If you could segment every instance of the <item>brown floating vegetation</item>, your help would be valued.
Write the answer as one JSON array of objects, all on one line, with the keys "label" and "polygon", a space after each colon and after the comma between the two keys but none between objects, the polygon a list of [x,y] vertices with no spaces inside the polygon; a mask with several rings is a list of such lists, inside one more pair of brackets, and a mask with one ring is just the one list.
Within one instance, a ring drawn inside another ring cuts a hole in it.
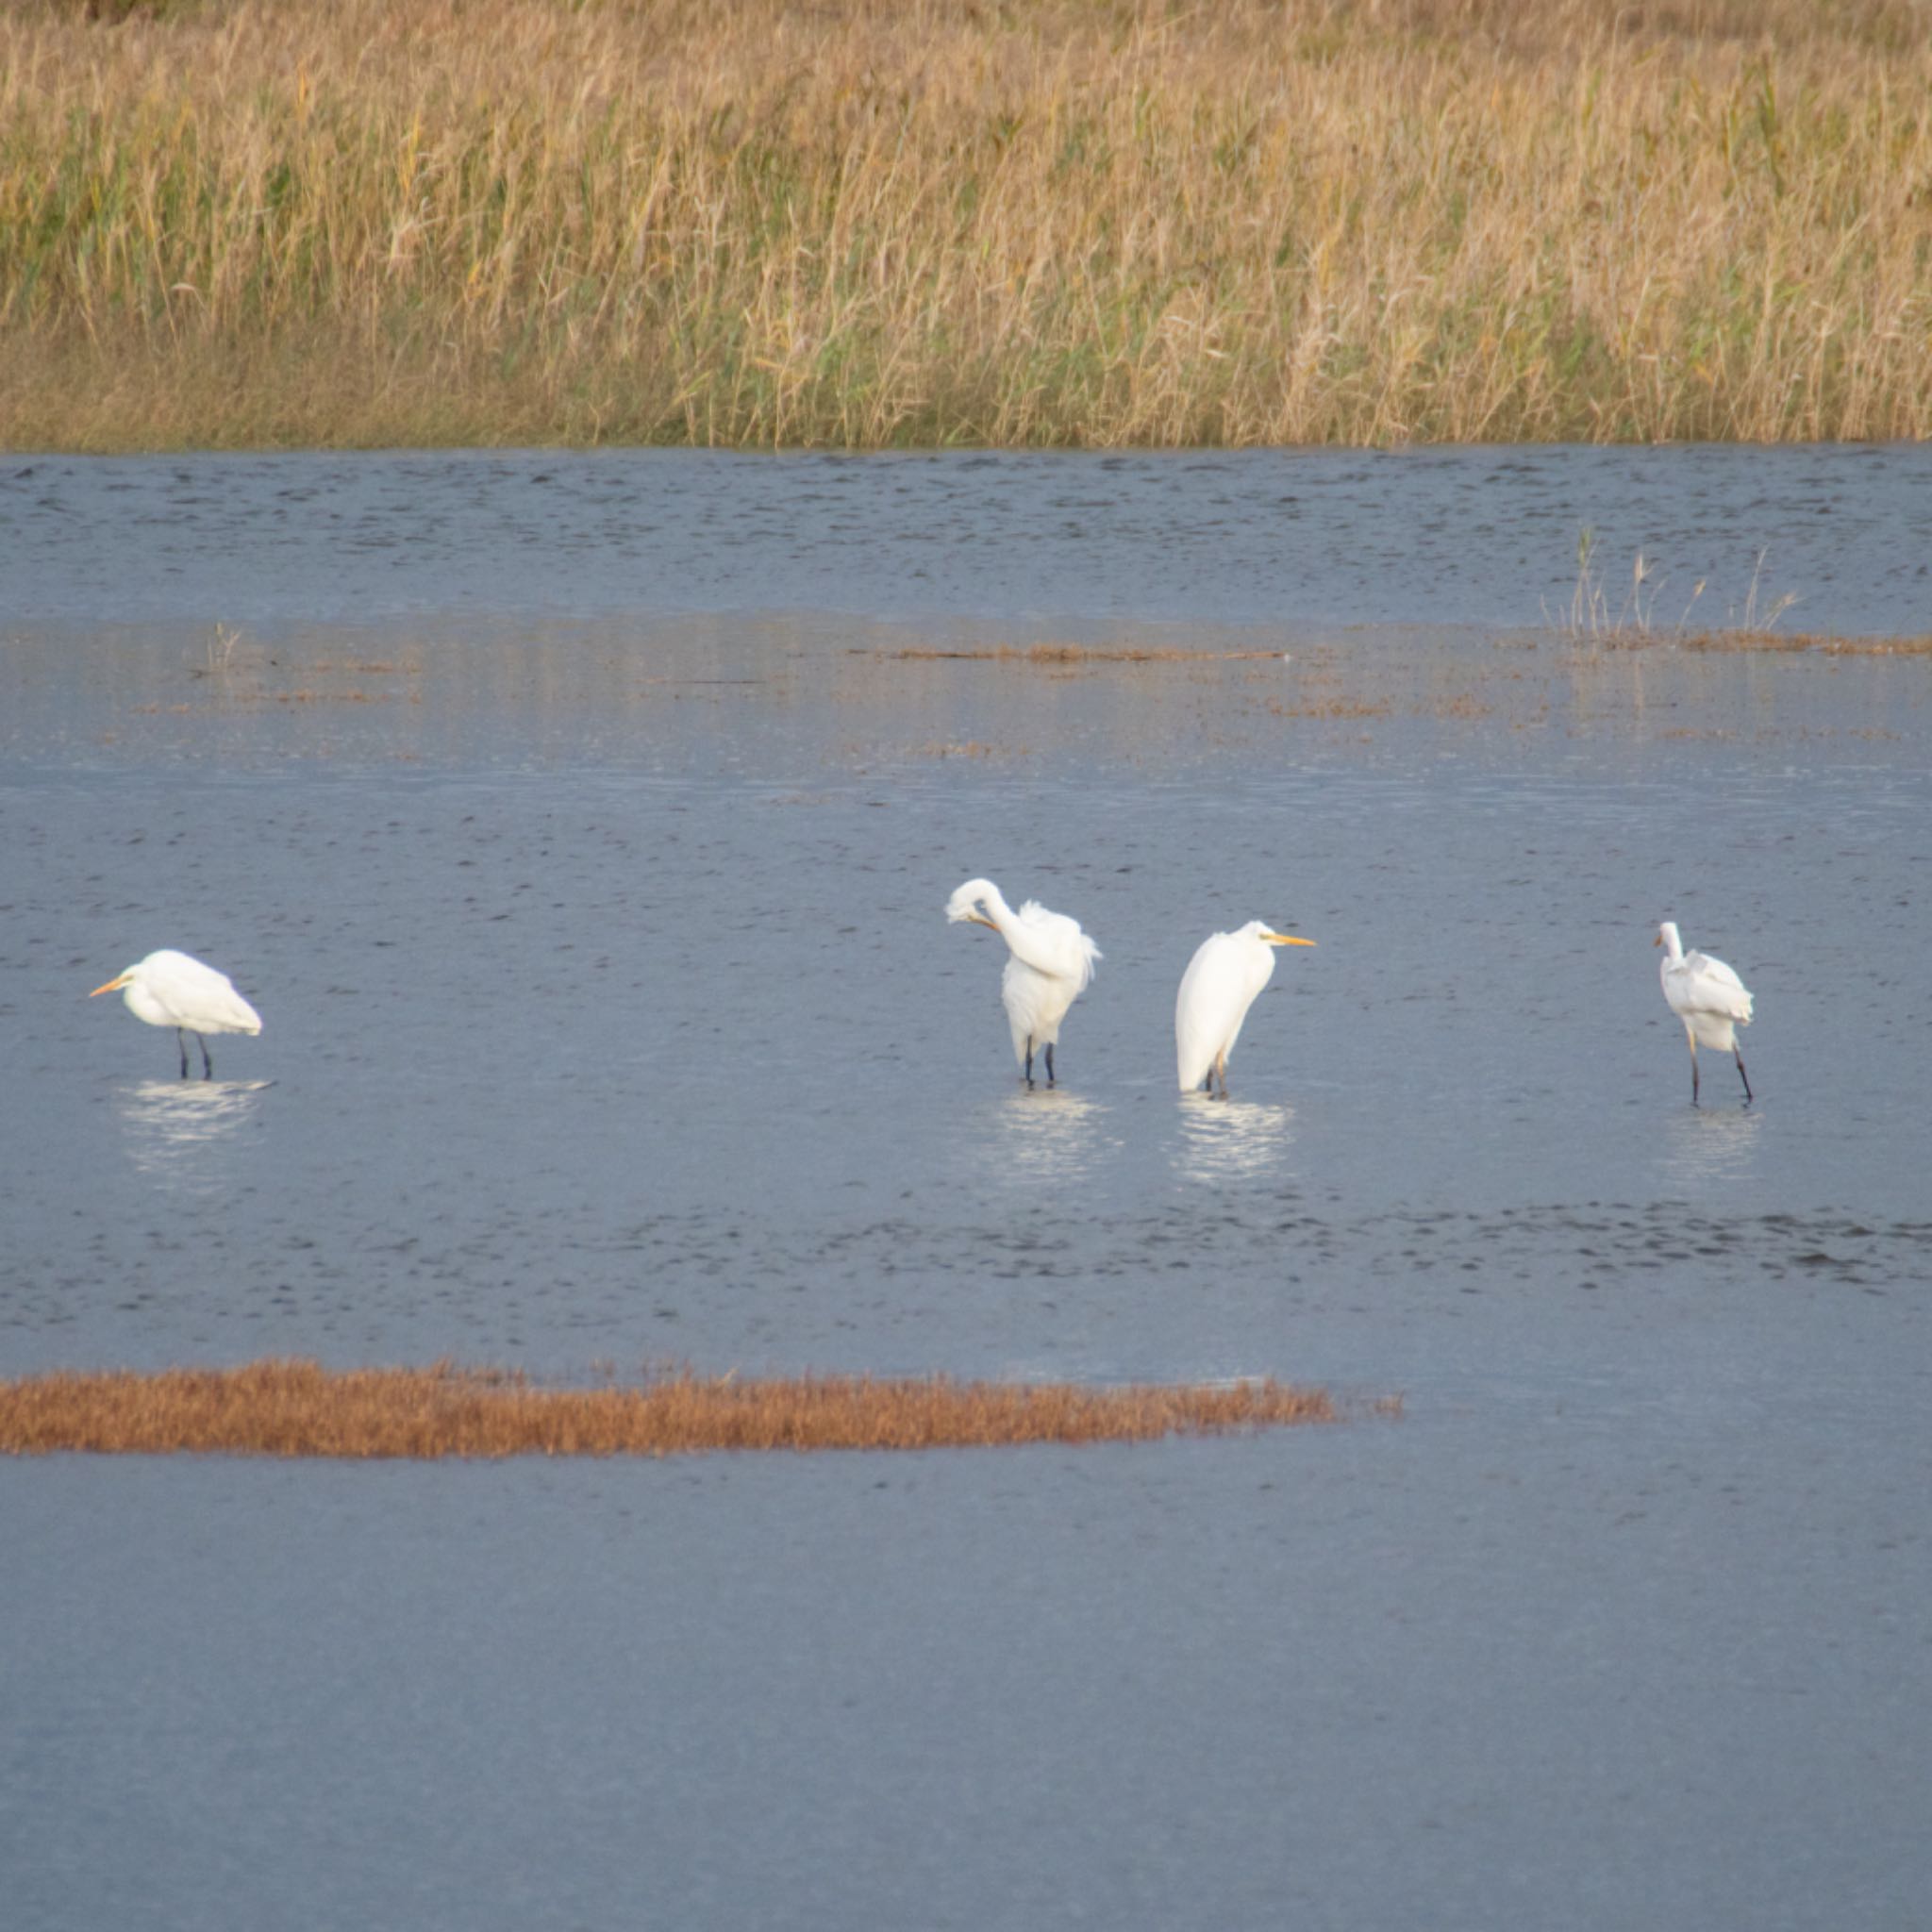
[{"label": "brown floating vegetation", "polygon": [[[1319,720],[1335,722],[1387,717],[1393,708],[1386,699],[1317,699],[1301,704],[1290,704],[1275,700],[1269,700],[1265,708],[1272,715],[1287,718]],[[1439,708],[1428,714],[1442,715]]]},{"label": "brown floating vegetation", "polygon": [[1003,645],[971,648],[905,647],[881,654],[892,661],[984,661],[1053,668],[1074,665],[1178,664],[1281,659],[1282,653],[1274,649],[1206,652],[1172,647],[1091,646],[1070,643],[1044,642],[1026,646]]},{"label": "brown floating vegetation", "polygon": [[0,440],[12,448],[552,443],[1142,445],[1577,440],[1923,438],[1932,424],[1932,8],[1912,0],[1257,0],[1180,8],[1167,0],[12,0],[0,14]]},{"label": "brown floating vegetation", "polygon": [[[51,1374],[0,1383],[0,1453],[215,1454],[338,1458],[663,1456],[716,1450],[918,1449],[1043,1442],[1075,1443],[1236,1432],[1341,1419],[1342,1410],[1324,1390],[1293,1388],[1270,1378],[1223,1384],[1101,1388],[859,1376],[701,1377],[686,1373],[585,1388],[537,1385],[521,1373],[436,1366],[330,1371],[310,1360],[268,1359],[228,1369]],[[1398,1398],[1369,1404],[1369,1413],[1398,1415]]]},{"label": "brown floating vegetation", "polygon": [[1733,653],[1800,654],[1867,658],[1932,656],[1932,636],[1843,636],[1828,633],[1792,632],[1741,626],[1681,631],[1625,628],[1586,637],[1583,641],[1615,653],[1670,650],[1714,654]]},{"label": "brown floating vegetation", "polygon": [[1661,639],[1657,641],[1674,641],[1683,649],[1703,652],[1816,652],[1824,655],[1874,657],[1932,655],[1932,636],[1907,637],[1842,637],[1826,634],[1731,630],[1695,632],[1674,640]]}]

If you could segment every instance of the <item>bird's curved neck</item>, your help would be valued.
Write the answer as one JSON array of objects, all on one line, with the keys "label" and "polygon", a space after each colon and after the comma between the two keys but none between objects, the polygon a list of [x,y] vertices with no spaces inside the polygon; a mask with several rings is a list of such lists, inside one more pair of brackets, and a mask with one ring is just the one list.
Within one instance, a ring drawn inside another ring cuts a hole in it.
[{"label": "bird's curved neck", "polygon": [[1016,923],[1017,916],[997,888],[989,886],[980,896],[979,905],[989,923],[1004,933]]}]

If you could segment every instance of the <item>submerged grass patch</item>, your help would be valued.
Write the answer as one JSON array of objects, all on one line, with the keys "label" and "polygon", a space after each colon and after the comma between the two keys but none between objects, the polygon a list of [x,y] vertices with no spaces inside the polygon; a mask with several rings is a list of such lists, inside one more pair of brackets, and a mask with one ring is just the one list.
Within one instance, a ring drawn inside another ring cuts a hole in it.
[{"label": "submerged grass patch", "polygon": [[1932,655],[1932,636],[1906,637],[1842,637],[1826,634],[1721,630],[1690,634],[1674,641],[1684,649],[1704,652],[1818,652],[1825,655],[1872,657]]},{"label": "submerged grass patch", "polygon": [[[713,1450],[917,1449],[1048,1441],[1070,1443],[1223,1433],[1340,1420],[1342,1411],[1324,1390],[1293,1388],[1270,1378],[1227,1384],[1106,1388],[845,1376],[748,1378],[666,1374],[634,1386],[541,1387],[517,1373],[450,1366],[329,1371],[309,1360],[264,1360],[236,1368],[55,1374],[0,1383],[0,1453],[83,1452],[141,1454],[204,1453],[338,1458],[550,1456],[662,1456]],[[1398,1401],[1373,1404],[1374,1413],[1398,1414]]]},{"label": "submerged grass patch", "polygon": [[1542,440],[1917,438],[1932,429],[1932,12],[1913,0],[1245,0],[1185,10],[1158,0],[1041,3],[630,0],[20,0],[0,10],[0,439],[13,449],[574,442],[1091,445]]},{"label": "submerged grass patch", "polygon": [[973,648],[906,647],[882,654],[893,661],[986,661],[1021,666],[1056,668],[1074,665],[1177,664],[1280,659],[1282,653],[1272,650],[1205,652],[1168,647],[1091,646],[1068,643],[1046,642],[1026,646],[1003,645]]},{"label": "submerged grass patch", "polygon": [[1586,641],[1610,651],[1624,652],[1672,649],[1704,654],[1750,653],[1790,655],[1812,653],[1833,657],[1932,657],[1932,636],[1843,636],[1828,633],[1789,632],[1753,627],[1738,627],[1682,631],[1618,631]]}]

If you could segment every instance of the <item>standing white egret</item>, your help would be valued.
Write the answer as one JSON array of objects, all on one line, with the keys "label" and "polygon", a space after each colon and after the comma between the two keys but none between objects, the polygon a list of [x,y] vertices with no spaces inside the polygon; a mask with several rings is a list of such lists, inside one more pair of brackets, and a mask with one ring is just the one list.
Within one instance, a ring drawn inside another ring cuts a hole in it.
[{"label": "standing white egret", "polygon": [[1213,933],[1195,952],[1179,985],[1175,1012],[1178,1083],[1183,1093],[1200,1085],[1211,1091],[1214,1074],[1219,1072],[1223,1094],[1226,1093],[1226,1065],[1250,1008],[1274,973],[1275,946],[1316,944],[1312,941],[1276,932],[1257,919],[1235,932]]},{"label": "standing white egret", "polygon": [[89,997],[122,990],[128,1008],[140,1019],[153,1025],[175,1027],[180,1051],[180,1077],[188,1077],[189,1058],[184,1030],[194,1032],[200,1044],[206,1078],[212,1078],[206,1035],[223,1033],[260,1034],[263,1023],[252,1006],[238,993],[227,975],[182,952],[165,949],[154,952],[93,991]]},{"label": "standing white egret", "polygon": [[1001,934],[1010,952],[1002,975],[1002,1000],[1008,1019],[1014,1054],[1031,1086],[1033,1055],[1043,1048],[1048,1086],[1055,1084],[1054,1048],[1061,1021],[1075,998],[1090,985],[1101,953],[1075,920],[1028,900],[1015,912],[992,882],[980,878],[967,881],[953,892],[945,909],[948,921],[984,924]]},{"label": "standing white egret", "polygon": [[1694,1106],[1699,1100],[1698,1048],[1702,1046],[1733,1053],[1748,1102],[1754,1098],[1734,1028],[1751,1024],[1754,998],[1730,964],[1701,952],[1685,953],[1675,923],[1663,922],[1654,943],[1667,950],[1660,967],[1661,985],[1667,1003],[1685,1026],[1692,1062]]}]

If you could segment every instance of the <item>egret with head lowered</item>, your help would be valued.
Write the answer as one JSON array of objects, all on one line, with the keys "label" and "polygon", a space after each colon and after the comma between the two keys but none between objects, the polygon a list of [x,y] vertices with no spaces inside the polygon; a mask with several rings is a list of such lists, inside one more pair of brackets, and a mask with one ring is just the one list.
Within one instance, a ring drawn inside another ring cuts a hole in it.
[{"label": "egret with head lowered", "polygon": [[1061,1022],[1073,1002],[1090,984],[1102,955],[1075,920],[1028,900],[1015,912],[991,881],[982,878],[966,881],[952,895],[945,909],[949,922],[982,924],[1000,933],[1010,952],[1002,975],[1002,998],[1008,1022],[1013,1049],[1029,1087],[1032,1083],[1034,1054],[1042,1051],[1048,1085],[1056,1083],[1054,1053]]},{"label": "egret with head lowered", "polygon": [[1312,946],[1315,941],[1276,931],[1256,919],[1236,931],[1212,934],[1195,952],[1179,985],[1175,1013],[1178,1085],[1183,1093],[1201,1086],[1210,1091],[1218,1072],[1223,1096],[1227,1092],[1226,1066],[1248,1011],[1274,974],[1276,948],[1289,945]]},{"label": "egret with head lowered", "polygon": [[1734,1029],[1751,1024],[1754,999],[1730,964],[1699,951],[1685,952],[1675,922],[1660,924],[1655,944],[1665,948],[1666,956],[1660,966],[1660,980],[1667,1003],[1685,1026],[1692,1063],[1693,1107],[1699,1102],[1698,1049],[1702,1046],[1733,1053],[1748,1102],[1754,1098]]},{"label": "egret with head lowered", "polygon": [[122,991],[128,1009],[146,1024],[175,1028],[180,1054],[180,1077],[187,1078],[190,1065],[185,1033],[195,1033],[204,1061],[204,1078],[212,1078],[206,1035],[228,1033],[259,1035],[263,1024],[254,1008],[237,991],[227,975],[182,952],[165,949],[153,952],[88,996]]}]

